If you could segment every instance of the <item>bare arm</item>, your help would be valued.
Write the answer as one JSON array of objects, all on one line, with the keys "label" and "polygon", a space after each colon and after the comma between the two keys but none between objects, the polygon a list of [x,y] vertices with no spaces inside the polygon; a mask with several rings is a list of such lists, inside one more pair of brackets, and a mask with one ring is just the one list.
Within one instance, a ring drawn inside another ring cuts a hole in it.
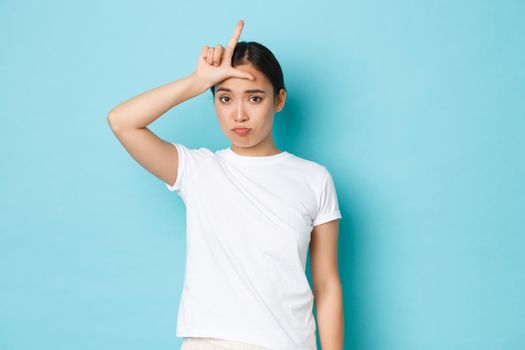
[{"label": "bare arm", "polygon": [[342,288],[338,271],[338,236],[339,220],[333,220],[326,223],[315,226],[312,232],[310,245],[311,253],[311,268],[314,291],[314,296],[320,337],[323,350],[342,350],[344,338],[344,322],[343,311]]},{"label": "bare arm", "polygon": [[145,92],[137,96],[123,102],[111,110],[108,115],[108,121],[113,131],[116,132],[123,130],[145,128],[169,110],[177,105],[206,91],[210,86],[204,83],[193,73],[188,76]]},{"label": "bare arm", "polygon": [[236,69],[231,66],[231,58],[242,29],[245,22],[239,21],[232,37],[226,49],[219,45],[214,49],[204,45],[200,53],[196,70],[190,75],[145,92],[127,100],[118,105],[109,112],[107,119],[114,134],[126,150],[140,165],[166,183],[174,184],[177,178],[178,158],[177,150],[171,143],[164,141],[146,127],[172,108],[181,103],[202,93],[218,82],[231,77],[254,79],[251,74]]},{"label": "bare arm", "polygon": [[176,148],[153,133],[147,126],[169,110],[180,103],[200,94],[209,88],[192,74],[186,77],[145,92],[122,103],[108,113],[108,122],[114,134],[129,154],[143,167],[166,183],[173,184],[177,178],[178,156]]}]

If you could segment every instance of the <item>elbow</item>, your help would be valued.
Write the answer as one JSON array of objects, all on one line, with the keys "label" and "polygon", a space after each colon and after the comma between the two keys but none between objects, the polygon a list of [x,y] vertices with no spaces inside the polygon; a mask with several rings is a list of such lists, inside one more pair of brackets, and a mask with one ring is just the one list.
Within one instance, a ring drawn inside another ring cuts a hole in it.
[{"label": "elbow", "polygon": [[107,116],[107,121],[112,131],[116,133],[119,129],[119,125],[118,118],[115,113],[110,111]]},{"label": "elbow", "polygon": [[334,277],[326,279],[322,281],[317,281],[317,283],[314,283],[314,294],[317,298],[322,295],[326,295],[337,294],[342,292],[342,284],[340,280],[339,276],[334,276]]}]

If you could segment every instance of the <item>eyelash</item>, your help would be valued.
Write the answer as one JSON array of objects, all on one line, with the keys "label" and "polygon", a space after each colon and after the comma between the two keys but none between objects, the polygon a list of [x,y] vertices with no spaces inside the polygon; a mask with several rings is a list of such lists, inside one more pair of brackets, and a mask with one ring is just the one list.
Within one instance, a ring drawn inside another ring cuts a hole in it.
[{"label": "eyelash", "polygon": [[[254,98],[259,99],[255,102],[257,103],[262,101],[262,98],[258,96],[253,96],[250,98]],[[226,97],[226,98],[230,99],[229,98],[228,96],[222,96],[218,98],[220,99],[219,100],[224,103],[227,103],[223,101],[221,100]]]}]

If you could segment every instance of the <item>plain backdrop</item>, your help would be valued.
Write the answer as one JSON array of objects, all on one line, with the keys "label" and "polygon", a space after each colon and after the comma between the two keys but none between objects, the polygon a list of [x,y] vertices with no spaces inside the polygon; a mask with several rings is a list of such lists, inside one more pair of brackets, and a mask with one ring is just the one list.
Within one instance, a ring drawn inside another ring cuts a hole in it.
[{"label": "plain backdrop", "polygon": [[[138,165],[115,138],[107,123],[107,113],[119,103],[142,92],[191,74],[202,46],[226,45],[239,19],[246,20],[240,40],[261,42],[272,50],[283,67],[288,96],[284,111],[275,115],[275,143],[284,150],[325,165],[333,174],[343,218],[340,223],[339,252],[340,273],[344,291],[345,350],[516,350],[525,348],[525,229],[525,45],[525,3],[519,0],[497,1],[275,1],[29,1],[0,1],[0,158],[0,350],[60,349],[178,349],[182,339],[175,336],[176,319],[184,275],[185,249],[185,209],[182,200],[160,180]],[[149,127],[165,140],[214,150],[230,146],[215,117],[211,92],[207,92],[169,111]]]}]

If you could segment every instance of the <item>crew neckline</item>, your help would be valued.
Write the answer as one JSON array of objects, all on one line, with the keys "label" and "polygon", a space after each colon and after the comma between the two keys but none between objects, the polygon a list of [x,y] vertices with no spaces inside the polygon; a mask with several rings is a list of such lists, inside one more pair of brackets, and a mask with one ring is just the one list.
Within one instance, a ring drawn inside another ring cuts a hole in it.
[{"label": "crew neckline", "polygon": [[229,160],[234,161],[238,163],[249,164],[267,164],[277,162],[283,159],[285,159],[291,156],[291,153],[284,151],[273,155],[265,156],[254,156],[242,155],[238,154],[231,149],[231,147],[224,148],[222,153],[225,158]]}]

